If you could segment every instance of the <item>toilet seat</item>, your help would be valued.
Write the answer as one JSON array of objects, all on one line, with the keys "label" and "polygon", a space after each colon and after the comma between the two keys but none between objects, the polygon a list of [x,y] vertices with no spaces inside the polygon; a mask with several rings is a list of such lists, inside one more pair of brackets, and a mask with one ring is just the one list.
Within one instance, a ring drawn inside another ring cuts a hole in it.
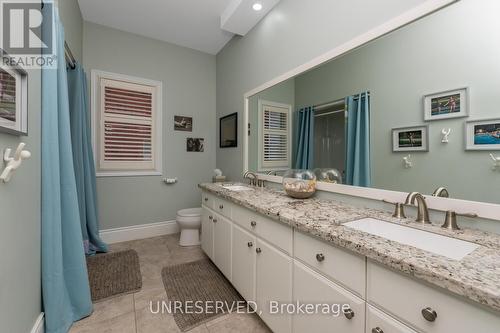
[{"label": "toilet seat", "polygon": [[183,217],[200,217],[202,213],[201,208],[189,208],[187,209],[183,209],[178,211],[177,214],[178,216]]}]

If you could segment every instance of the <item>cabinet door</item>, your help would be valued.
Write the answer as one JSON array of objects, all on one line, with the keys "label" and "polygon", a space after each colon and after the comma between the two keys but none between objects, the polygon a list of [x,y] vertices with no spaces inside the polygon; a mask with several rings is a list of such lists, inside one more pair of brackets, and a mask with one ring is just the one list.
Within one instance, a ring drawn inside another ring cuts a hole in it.
[{"label": "cabinet door", "polygon": [[202,211],[202,215],[201,238],[201,245],[202,249],[213,262],[214,260],[214,231],[213,224],[214,213],[203,206]]},{"label": "cabinet door", "polygon": [[227,219],[218,214],[213,215],[214,241],[214,258],[213,260],[216,265],[225,276],[229,280],[231,280],[231,227],[232,223]]},{"label": "cabinet door", "polygon": [[256,254],[255,250],[256,246],[256,237],[234,224],[233,225],[232,252],[232,283],[246,301],[255,301],[255,266]]},{"label": "cabinet door", "polygon": [[366,333],[417,333],[400,322],[392,318],[386,314],[381,311],[370,305],[367,305],[367,316]]},{"label": "cabinet door", "polygon": [[276,248],[257,238],[256,257],[256,300],[261,317],[273,332],[278,333],[284,332],[288,333],[291,332],[291,315],[276,313],[274,306],[281,303],[291,303],[292,297],[292,259]]},{"label": "cabinet door", "polygon": [[[293,331],[297,333],[307,332],[310,333],[316,332],[320,333],[327,332],[358,333],[363,333],[365,329],[365,302],[350,292],[313,271],[300,263],[294,262],[294,280],[293,284],[294,304],[304,304],[304,310],[308,304],[321,305],[318,311],[312,309],[305,313],[298,313],[293,316]],[[329,307],[328,313],[322,313],[322,305],[326,303]],[[347,312],[344,314],[343,309]]]}]

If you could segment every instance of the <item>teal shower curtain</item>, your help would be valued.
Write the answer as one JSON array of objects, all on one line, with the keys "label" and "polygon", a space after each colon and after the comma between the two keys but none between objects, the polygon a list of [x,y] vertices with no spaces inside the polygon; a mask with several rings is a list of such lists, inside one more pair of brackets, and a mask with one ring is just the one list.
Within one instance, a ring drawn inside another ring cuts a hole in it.
[{"label": "teal shower curtain", "polygon": [[348,114],[347,130],[346,173],[346,184],[351,185],[365,187],[371,187],[370,140],[370,99],[368,91],[355,96],[350,96],[346,98],[346,103]]},{"label": "teal shower curtain", "polygon": [[309,169],[313,168],[314,158],[314,111],[313,107],[306,107],[298,111],[298,124],[297,131],[298,135],[297,144],[297,150],[295,156],[295,169]]},{"label": "teal shower curtain", "polygon": [[81,65],[77,63],[75,69],[68,69],[68,82],[72,148],[79,207],[81,229],[83,237],[84,247],[86,254],[93,254],[96,252],[107,252],[107,245],[99,238],[99,229],[97,205],[96,182],[96,175],[90,135],[90,124],[87,103],[87,89],[85,73]]},{"label": "teal shower curtain", "polygon": [[[42,167],[42,207],[41,212],[42,228],[42,291],[46,333],[66,333],[74,321],[89,315],[92,311],[92,306],[81,230],[77,188],[75,178],[71,141],[68,90],[66,66],[64,54],[64,31],[56,9],[54,14],[56,38],[53,42],[57,59],[57,69],[42,67],[42,133],[41,137]],[[44,37],[48,35],[47,28],[53,22],[45,22],[43,27]],[[45,6],[44,10],[48,10],[49,6]]]}]

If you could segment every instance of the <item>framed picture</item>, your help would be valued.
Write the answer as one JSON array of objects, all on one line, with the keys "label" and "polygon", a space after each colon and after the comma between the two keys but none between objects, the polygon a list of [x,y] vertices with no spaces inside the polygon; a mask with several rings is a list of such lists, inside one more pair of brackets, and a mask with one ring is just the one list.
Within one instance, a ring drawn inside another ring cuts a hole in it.
[{"label": "framed picture", "polygon": [[396,128],[392,130],[392,134],[393,152],[427,152],[429,149],[429,126],[418,126],[414,127]]},{"label": "framed picture", "polygon": [[237,132],[238,114],[234,113],[227,116],[220,118],[220,148],[237,147]]},{"label": "framed picture", "polygon": [[187,151],[190,152],[204,152],[204,138],[187,138]]},{"label": "framed picture", "polygon": [[466,150],[500,150],[500,117],[495,119],[488,119],[468,121],[466,122],[465,126],[466,136],[465,134],[466,142]]},{"label": "framed picture", "polygon": [[469,114],[469,88],[459,88],[461,89],[451,90],[424,96],[424,120],[428,121],[463,117],[467,117]]},{"label": "framed picture", "polygon": [[[0,131],[18,135],[27,135],[28,131],[28,81],[27,72],[20,68],[5,67],[4,65],[0,65]],[[3,58],[9,57],[0,48],[0,56]]]},{"label": "framed picture", "polygon": [[174,130],[179,131],[183,131],[192,132],[193,126],[193,119],[192,117],[182,116],[174,116]]}]

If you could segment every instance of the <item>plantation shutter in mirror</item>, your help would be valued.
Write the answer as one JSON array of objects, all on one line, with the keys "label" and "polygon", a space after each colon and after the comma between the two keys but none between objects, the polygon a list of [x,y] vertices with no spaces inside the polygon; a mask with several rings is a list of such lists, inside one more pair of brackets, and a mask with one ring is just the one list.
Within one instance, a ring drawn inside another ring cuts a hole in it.
[{"label": "plantation shutter in mirror", "polygon": [[100,170],[155,170],[156,147],[155,138],[155,113],[156,87],[147,85],[101,78],[100,83],[101,98],[100,141]]},{"label": "plantation shutter in mirror", "polygon": [[262,167],[288,167],[290,154],[289,149],[289,108],[277,107],[269,105],[263,105],[262,110]]}]

